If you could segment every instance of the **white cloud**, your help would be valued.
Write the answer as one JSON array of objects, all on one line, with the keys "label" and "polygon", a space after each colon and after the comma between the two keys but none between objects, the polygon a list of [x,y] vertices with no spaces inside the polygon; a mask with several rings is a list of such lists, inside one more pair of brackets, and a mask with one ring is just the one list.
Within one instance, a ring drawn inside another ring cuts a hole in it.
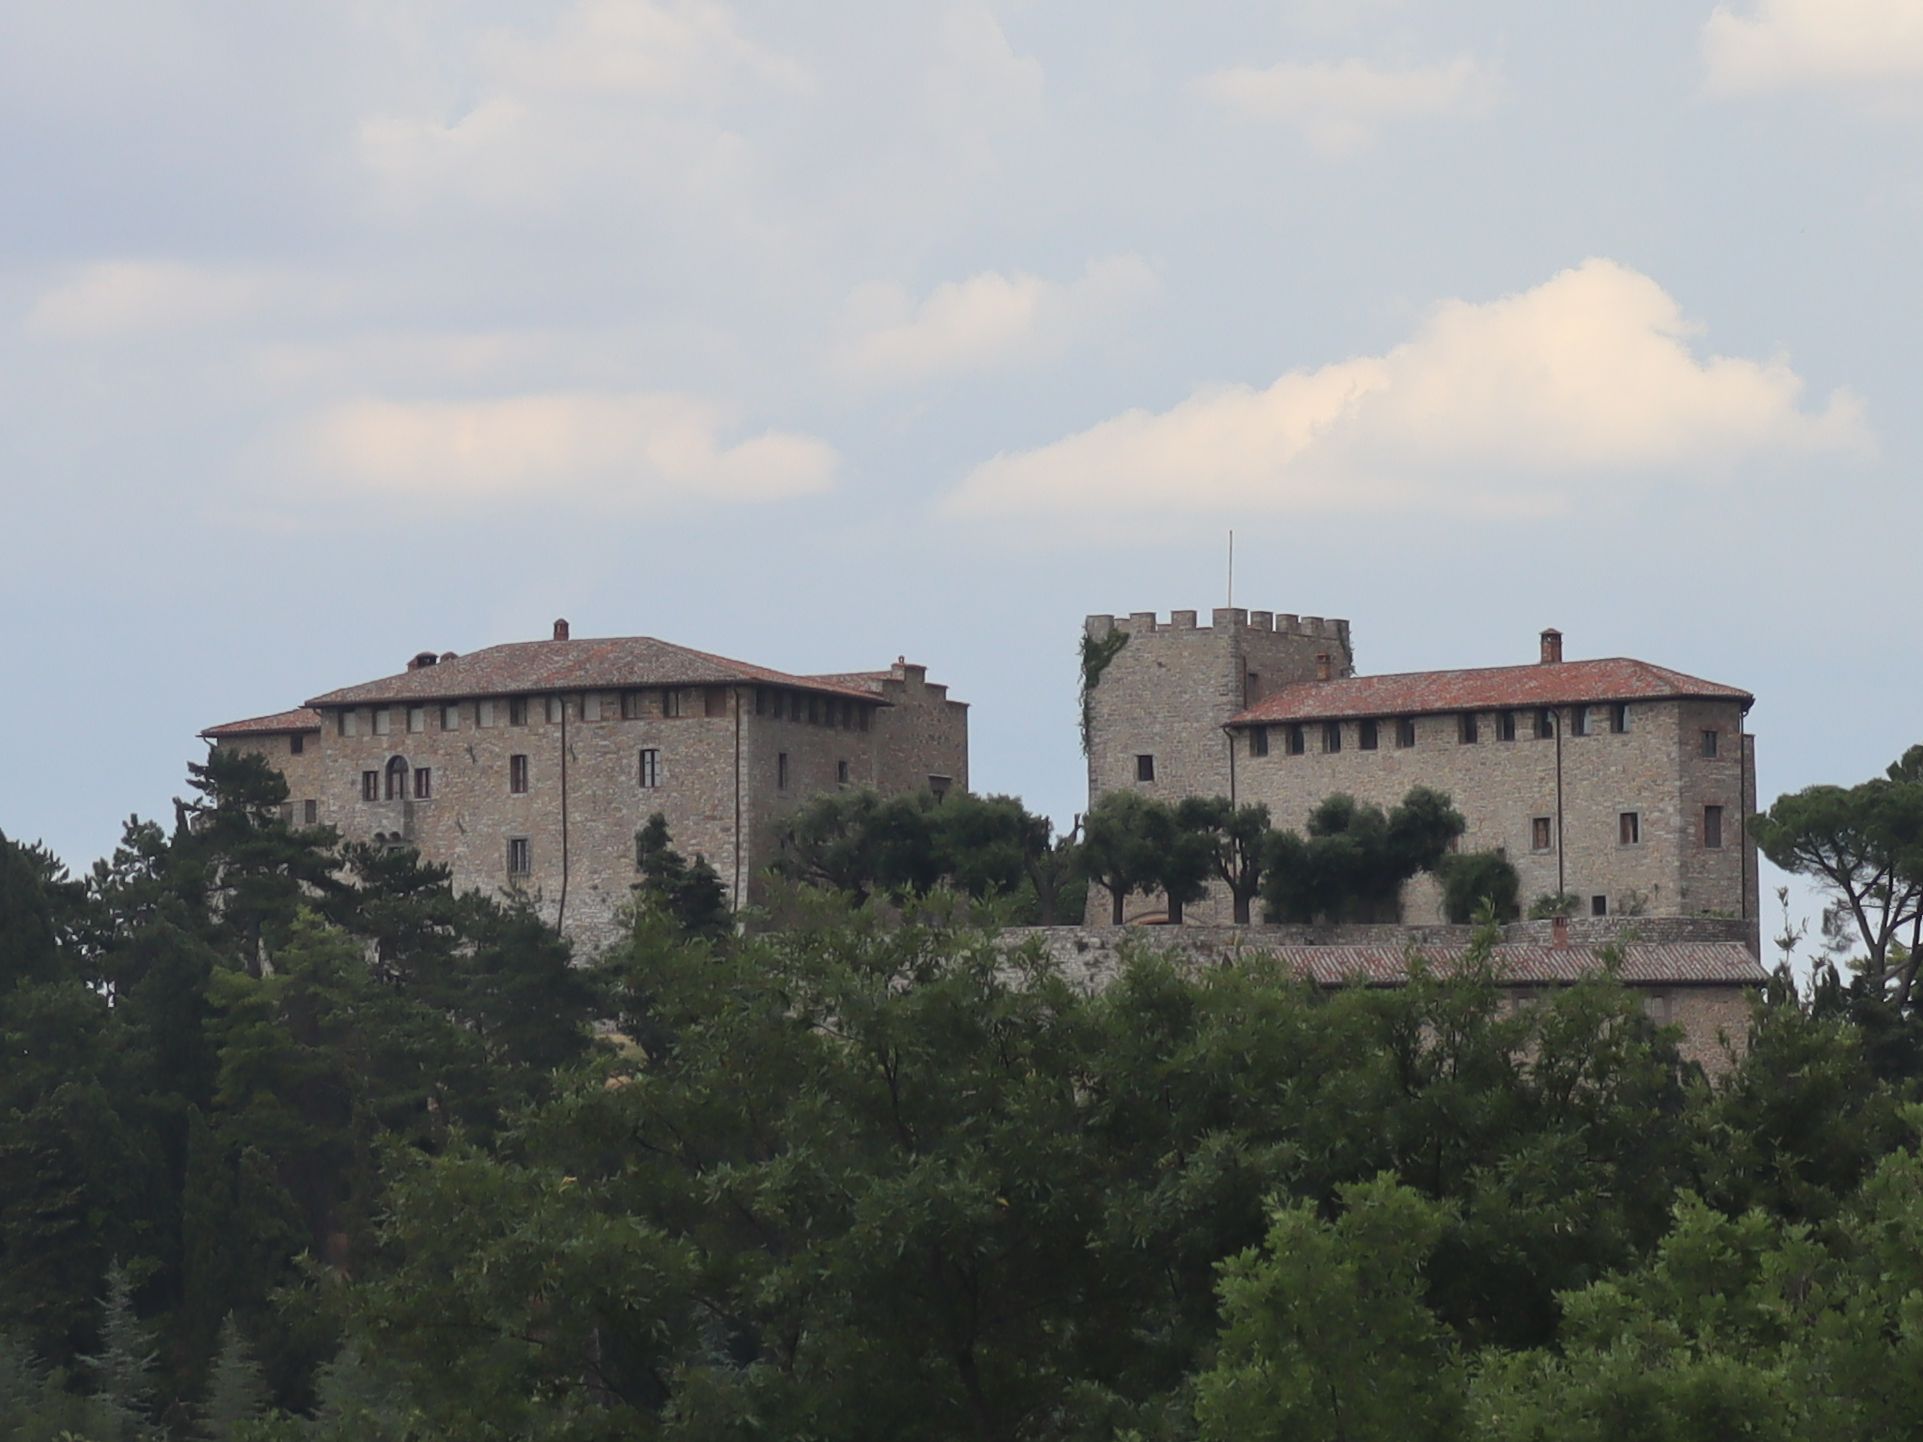
[{"label": "white cloud", "polygon": [[265,276],[161,261],[129,260],[87,264],[38,297],[25,319],[30,334],[76,339],[89,339],[130,332],[163,330],[225,323],[242,317],[262,304],[276,285]]},{"label": "white cloud", "polygon": [[1720,5],[1703,26],[1702,41],[1711,91],[1730,95],[1809,87],[1868,87],[1881,90],[1900,82],[1923,79],[1923,0],[1752,0],[1745,15],[1731,5]]},{"label": "white cloud", "polygon": [[832,486],[838,457],[826,443],[806,435],[771,431],[731,441],[729,418],[719,406],[675,393],[576,393],[522,395],[488,400],[411,402],[365,399],[338,405],[311,422],[294,440],[300,470],[386,496],[466,503],[551,498],[578,499],[617,508],[634,503],[685,500],[718,503],[780,499],[825,491]]},{"label": "white cloud", "polygon": [[1281,63],[1266,68],[1236,67],[1215,72],[1201,81],[1205,94],[1252,120],[1286,124],[1296,129],[1317,152],[1330,156],[1345,155],[1366,146],[1387,125],[1425,118],[1478,113],[1492,105],[1497,89],[1494,73],[1472,58],[1460,57],[1443,64],[1389,68],[1353,58],[1334,63]]},{"label": "white cloud", "polygon": [[1596,478],[1676,469],[1711,476],[1746,458],[1769,454],[1861,451],[1871,445],[1861,403],[1839,390],[1818,410],[1803,406],[1803,382],[1783,359],[1699,358],[1689,342],[1698,330],[1654,280],[1608,260],[1591,260],[1525,292],[1480,304],[1451,299],[1434,309],[1410,340],[1385,353],[1287,373],[1263,390],[1241,384],[1201,390],[1165,412],[1134,410],[1037,449],[998,456],[974,469],[944,504],[949,515],[993,516],[1040,511],[1087,514],[1467,508],[1507,514],[1566,509],[1579,489]]},{"label": "white cloud", "polygon": [[748,80],[793,89],[807,89],[810,77],[795,61],[756,44],[742,32],[730,7],[715,0],[578,0],[547,35],[531,36],[509,30],[491,31],[479,44],[482,66],[507,87],[519,93],[595,92],[636,96],[706,96],[716,89]]},{"label": "white cloud", "polygon": [[854,333],[836,355],[840,370],[870,385],[909,384],[940,374],[982,370],[1054,357],[1154,290],[1157,281],[1152,267],[1138,256],[1124,255],[1092,261],[1077,280],[1061,283],[1025,273],[985,272],[937,287],[917,303],[900,286],[880,283],[861,287],[850,300],[847,320]]}]

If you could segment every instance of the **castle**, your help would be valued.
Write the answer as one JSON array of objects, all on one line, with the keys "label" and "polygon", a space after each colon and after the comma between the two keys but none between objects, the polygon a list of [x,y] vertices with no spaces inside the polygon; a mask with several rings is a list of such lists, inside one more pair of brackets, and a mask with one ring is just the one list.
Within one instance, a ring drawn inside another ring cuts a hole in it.
[{"label": "castle", "polygon": [[[1276,826],[1300,830],[1315,804],[1338,792],[1388,809],[1418,784],[1448,793],[1468,823],[1460,848],[1500,852],[1520,873],[1523,900],[1572,896],[1584,916],[1713,917],[1747,923],[1750,952],[1757,951],[1757,853],[1746,824],[1755,807],[1754,743],[1743,724],[1754,699],[1744,691],[1632,659],[1565,660],[1560,632],[1542,631],[1537,659],[1523,665],[1357,677],[1347,621],[1221,607],[1203,627],[1194,611],[1087,617],[1084,673],[1090,804],[1112,790],[1129,789],[1172,801],[1197,794],[1266,805]],[[1442,920],[1434,881],[1420,876],[1404,890],[1405,922]],[[1186,911],[1195,922],[1228,920],[1226,901],[1214,897]],[[1156,919],[1164,905],[1152,896],[1129,919]],[[1090,924],[1106,919],[1100,896],[1090,897]]]},{"label": "castle", "polygon": [[645,637],[572,639],[567,621],[556,621],[551,639],[498,645],[464,655],[421,651],[393,676],[320,694],[294,710],[211,727],[200,734],[213,745],[261,754],[285,777],[290,821],[333,825],[349,840],[404,843],[451,869],[456,888],[527,894],[548,919],[589,945],[606,938],[636,879],[636,832],[653,812],[664,813],[677,848],[713,864],[736,907],[757,898],[761,874],[778,857],[781,822],[812,797],[836,789],[865,788],[889,794],[968,788],[968,708],[904,660],[885,671],[792,675]]}]

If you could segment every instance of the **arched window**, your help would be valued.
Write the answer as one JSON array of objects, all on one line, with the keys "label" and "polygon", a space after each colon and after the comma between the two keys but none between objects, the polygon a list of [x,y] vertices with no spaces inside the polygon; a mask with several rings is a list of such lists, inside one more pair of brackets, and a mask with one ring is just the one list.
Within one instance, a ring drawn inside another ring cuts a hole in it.
[{"label": "arched window", "polygon": [[408,794],[407,790],[410,773],[408,764],[404,757],[396,755],[387,763],[385,774],[385,800],[405,799]]}]

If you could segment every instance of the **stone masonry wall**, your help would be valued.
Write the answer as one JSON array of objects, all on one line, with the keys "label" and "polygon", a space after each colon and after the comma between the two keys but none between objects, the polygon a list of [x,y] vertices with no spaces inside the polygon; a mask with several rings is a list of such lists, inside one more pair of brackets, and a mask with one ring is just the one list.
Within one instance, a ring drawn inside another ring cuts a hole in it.
[{"label": "stone masonry wall", "polygon": [[898,662],[889,678],[881,683],[881,698],[889,703],[876,713],[877,788],[888,794],[907,794],[930,789],[936,778],[944,778],[947,788],[962,793],[969,789],[967,735],[968,705],[948,698],[946,685],[928,683],[924,666]]}]

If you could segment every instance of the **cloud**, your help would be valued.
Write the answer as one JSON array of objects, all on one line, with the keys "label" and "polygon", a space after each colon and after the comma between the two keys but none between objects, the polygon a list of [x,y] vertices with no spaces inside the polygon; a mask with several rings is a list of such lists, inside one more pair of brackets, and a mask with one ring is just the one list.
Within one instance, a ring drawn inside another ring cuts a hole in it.
[{"label": "cloud", "polygon": [[1880,89],[1899,82],[1923,79],[1923,0],[1752,0],[1748,15],[1721,4],[1703,26],[1702,41],[1709,90],[1716,94],[1739,95],[1791,89],[1869,86]]},{"label": "cloud", "polygon": [[1251,120],[1285,124],[1297,129],[1316,152],[1335,158],[1366,147],[1384,126],[1417,119],[1479,113],[1494,103],[1497,87],[1494,73],[1472,58],[1461,57],[1442,64],[1387,69],[1356,58],[1333,63],[1281,63],[1266,68],[1236,67],[1215,72],[1200,82],[1206,95]]},{"label": "cloud", "polygon": [[1698,331],[1653,279],[1599,258],[1563,272],[1531,290],[1481,304],[1452,299],[1436,307],[1408,341],[1385,353],[1289,372],[1264,389],[1241,385],[1206,388],[1164,412],[1133,410],[1040,448],[998,456],[974,469],[943,504],[947,514],[985,517],[1037,512],[1096,514],[1260,511],[1327,512],[1459,508],[1502,514],[1563,511],[1593,478],[1679,469],[1706,475],[1758,455],[1863,451],[1871,444],[1861,405],[1848,391],[1834,392],[1820,410],[1802,406],[1804,384],[1783,359],[1698,358],[1689,341]]},{"label": "cloud", "polygon": [[1092,261],[1077,280],[1060,283],[1025,273],[986,272],[938,286],[917,303],[899,285],[877,284],[861,287],[849,301],[848,320],[855,333],[837,352],[837,367],[845,374],[870,385],[912,384],[936,375],[982,370],[1054,357],[1156,288],[1154,268],[1138,256],[1122,255]]},{"label": "cloud", "polygon": [[161,261],[127,260],[85,265],[37,298],[24,321],[29,334],[70,339],[90,339],[118,334],[220,324],[239,319],[261,305],[278,286],[264,276]]},{"label": "cloud", "polygon": [[838,458],[830,446],[811,436],[773,431],[735,440],[726,440],[730,418],[720,407],[696,398],[666,393],[574,393],[522,395],[488,400],[409,402],[369,399],[347,402],[325,412],[300,431],[293,444],[300,471],[389,497],[463,503],[568,497],[614,507],[682,500],[718,503],[782,499],[822,492],[832,487]]}]

